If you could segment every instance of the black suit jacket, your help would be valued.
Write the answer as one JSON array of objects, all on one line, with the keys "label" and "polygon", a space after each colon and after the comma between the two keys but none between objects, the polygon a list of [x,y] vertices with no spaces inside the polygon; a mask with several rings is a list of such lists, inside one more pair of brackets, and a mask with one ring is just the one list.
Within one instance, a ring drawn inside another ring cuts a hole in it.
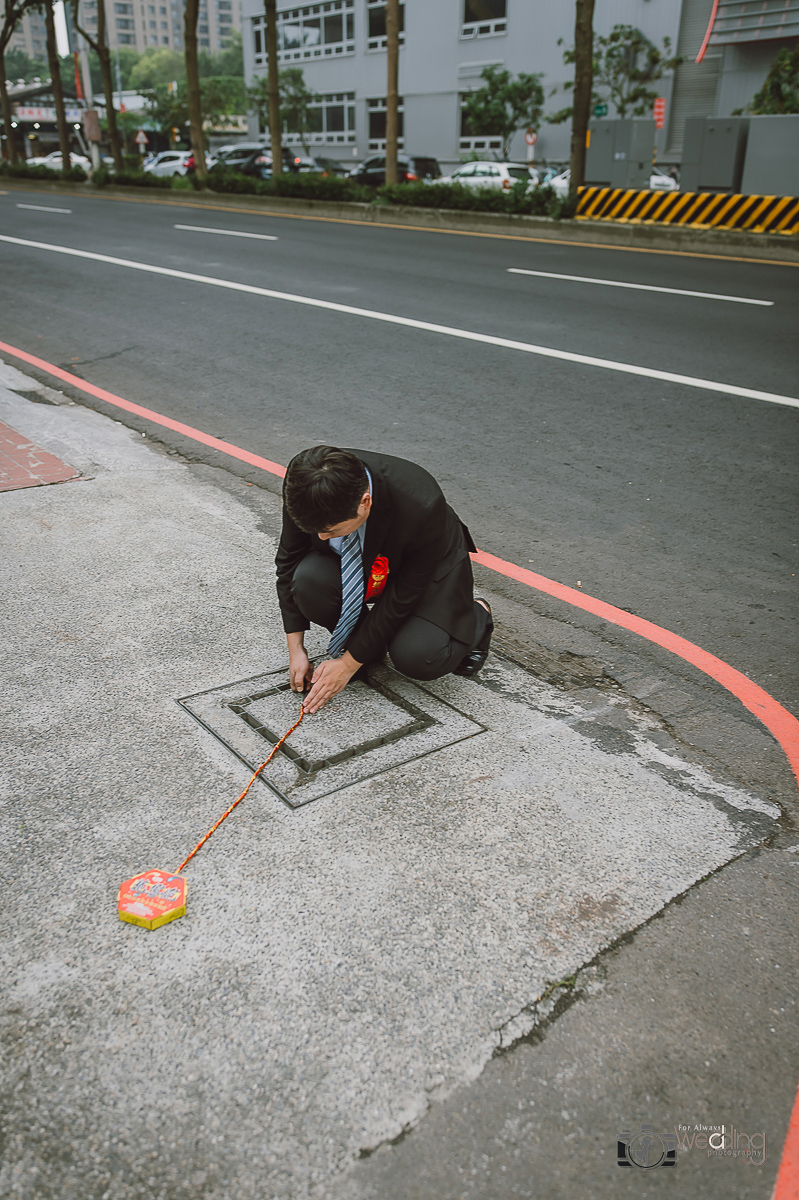
[{"label": "black suit jacket", "polygon": [[[387,584],[371,609],[365,612],[345,647],[358,662],[368,662],[379,656],[410,615],[421,616],[448,632],[453,637],[472,646],[476,627],[470,552],[476,549],[470,534],[449,505],[435,479],[419,465],[391,456],[370,451],[352,450],[368,469],[373,479],[373,504],[366,522],[363,558],[365,580],[369,578],[376,557],[388,558]],[[301,560],[311,551],[335,554],[326,542],[297,528],[283,505],[283,529],[276,557],[278,597],[286,633],[309,629],[309,623],[294,603],[291,587],[293,575]]]}]

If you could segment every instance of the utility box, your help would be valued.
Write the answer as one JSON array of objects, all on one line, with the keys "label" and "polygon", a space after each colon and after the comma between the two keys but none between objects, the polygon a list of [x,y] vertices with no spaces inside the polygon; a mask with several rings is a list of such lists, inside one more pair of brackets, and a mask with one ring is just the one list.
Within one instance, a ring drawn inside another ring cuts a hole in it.
[{"label": "utility box", "polygon": [[606,186],[626,188],[648,188],[656,130],[654,119],[617,119],[595,121],[590,127],[590,143],[586,155],[585,184],[593,186]]},{"label": "utility box", "polygon": [[740,192],[741,188],[750,118],[715,118],[693,117],[686,120],[680,180],[682,192],[708,191],[713,192]]},{"label": "utility box", "polygon": [[741,191],[750,194],[789,196],[799,196],[799,115],[785,115],[753,116],[749,118],[749,132]]}]

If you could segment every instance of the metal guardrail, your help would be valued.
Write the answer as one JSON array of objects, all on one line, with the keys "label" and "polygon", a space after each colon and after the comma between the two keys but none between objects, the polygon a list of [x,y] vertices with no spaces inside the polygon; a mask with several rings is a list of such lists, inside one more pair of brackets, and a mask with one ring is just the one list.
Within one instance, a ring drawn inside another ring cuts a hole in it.
[{"label": "metal guardrail", "polygon": [[664,224],[693,228],[744,229],[749,231],[790,235],[799,233],[799,197],[700,192],[671,192],[603,187],[581,187],[579,193],[576,220],[601,220],[632,224]]}]

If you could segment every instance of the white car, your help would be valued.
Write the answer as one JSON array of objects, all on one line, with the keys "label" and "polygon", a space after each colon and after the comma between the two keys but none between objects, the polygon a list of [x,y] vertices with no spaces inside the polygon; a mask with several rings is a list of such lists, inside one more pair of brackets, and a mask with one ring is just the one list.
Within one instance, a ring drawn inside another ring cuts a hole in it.
[{"label": "white car", "polygon": [[187,171],[186,163],[191,156],[191,151],[179,151],[171,150],[159,153],[148,163],[143,166],[144,172],[159,176],[186,175]]},{"label": "white car", "polygon": [[671,191],[679,190],[680,186],[679,181],[657,167],[653,167],[649,185],[652,190]]},{"label": "white car", "polygon": [[517,182],[525,182],[532,186],[538,186],[539,176],[535,169],[524,164],[504,162],[479,161],[466,163],[454,170],[450,175],[434,181],[438,183],[458,183],[471,188],[505,190],[510,190]]},{"label": "white car", "polygon": [[[26,165],[30,166],[39,165],[44,166],[52,170],[61,171],[63,168],[63,162],[60,150],[54,151],[45,156],[38,156],[27,160]],[[79,154],[70,153],[70,166],[78,166],[88,173],[91,169],[91,163],[89,159]]]},{"label": "white car", "polygon": [[[657,167],[653,167],[649,182],[649,186],[652,190],[669,191],[679,190],[679,183]],[[559,197],[565,197],[569,191],[570,169],[567,169],[550,180],[547,186],[551,187]]]}]

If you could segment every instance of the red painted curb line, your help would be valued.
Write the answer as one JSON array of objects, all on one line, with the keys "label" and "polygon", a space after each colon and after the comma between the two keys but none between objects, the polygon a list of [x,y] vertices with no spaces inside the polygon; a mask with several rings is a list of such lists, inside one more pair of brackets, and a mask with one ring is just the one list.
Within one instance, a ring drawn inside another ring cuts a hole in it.
[{"label": "red painted curb line", "polygon": [[[595,615],[615,625],[627,629],[675,654],[715,680],[728,690],[769,729],[783,749],[799,783],[799,721],[766,692],[742,673],[689,641],[635,615],[482,551],[472,555],[474,561],[498,573]],[[76,388],[111,405],[142,417],[237,459],[283,478],[287,472],[283,466],[111,393],[76,376],[38,357],[0,341],[0,350],[56,377]]]},{"label": "red painted curb line", "polygon": [[779,1169],[772,1196],[772,1200],[799,1200],[799,1092],[798,1092],[790,1121]]},{"label": "red painted curb line", "polygon": [[473,560],[495,571],[629,630],[677,655],[718,682],[739,699],[742,704],[766,726],[782,747],[799,783],[799,721],[766,692],[742,673],[689,641],[644,619],[571,588],[505,561],[483,551],[478,551]]}]

